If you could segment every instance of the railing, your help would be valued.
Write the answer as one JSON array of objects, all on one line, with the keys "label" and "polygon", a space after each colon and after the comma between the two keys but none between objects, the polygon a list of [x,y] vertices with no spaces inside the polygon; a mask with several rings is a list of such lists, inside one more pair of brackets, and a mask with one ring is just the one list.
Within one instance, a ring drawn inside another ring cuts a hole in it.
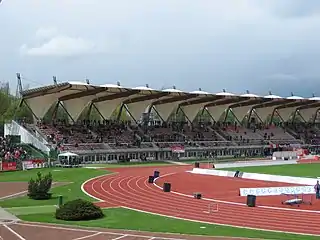
[{"label": "railing", "polygon": [[49,145],[48,141],[46,139],[44,134],[42,133],[41,132],[39,128],[35,125],[32,127],[29,123],[29,125],[26,126],[28,127],[22,126],[22,127],[26,129],[29,133],[31,130],[31,134],[35,135],[36,138],[44,144],[47,145]]},{"label": "railing", "polygon": [[16,122],[14,121],[10,122],[12,123],[8,123],[4,125],[4,134],[7,135],[17,135],[21,137],[21,142],[23,143],[30,144],[39,149],[48,155],[49,155],[50,149],[49,147],[45,145],[45,144],[32,134],[23,127]]}]

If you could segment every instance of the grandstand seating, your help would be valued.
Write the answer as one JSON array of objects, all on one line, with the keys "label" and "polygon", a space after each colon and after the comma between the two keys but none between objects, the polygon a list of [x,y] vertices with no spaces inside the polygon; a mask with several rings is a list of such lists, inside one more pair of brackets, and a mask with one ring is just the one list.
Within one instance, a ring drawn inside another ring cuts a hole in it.
[{"label": "grandstand seating", "polygon": [[298,135],[300,139],[304,140],[305,142],[309,144],[320,145],[320,130],[318,125],[317,124],[301,123],[297,123],[295,124],[291,124],[287,126],[288,128],[289,129],[293,131]]},{"label": "grandstand seating", "polygon": [[[182,145],[187,148],[220,148],[216,150],[220,154],[244,154],[249,144],[260,151],[268,144],[273,149],[275,145],[320,144],[320,127],[312,125],[297,123],[290,125],[291,119],[296,120],[297,110],[303,119],[312,119],[320,102],[317,97],[310,99],[303,99],[292,96],[286,99],[272,94],[263,97],[250,94],[239,95],[225,92],[214,94],[198,91],[190,93],[175,89],[155,90],[148,87],[126,88],[119,85],[98,86],[76,82],[67,82],[28,90],[22,93],[22,99],[32,99],[37,96],[37,101],[29,101],[28,106],[39,118],[54,119],[54,122],[26,126],[31,132],[43,135],[53,147],[69,150],[82,150],[87,151],[99,149],[113,150],[118,149],[122,150],[129,149],[154,148],[156,152],[160,148],[168,148]],[[121,119],[126,119],[130,114],[132,121],[116,121],[112,120],[102,121],[81,120],[71,124],[61,120],[56,120],[57,115],[61,118],[66,117],[60,110],[68,113],[69,118],[77,119],[79,115],[82,120],[86,115],[74,112],[76,106],[84,105],[88,106],[86,116],[92,118],[114,119],[113,116],[117,116]],[[59,102],[53,113],[49,112],[35,111],[42,104],[43,110],[47,108],[48,101]],[[271,120],[275,123],[285,119],[287,120],[285,124],[268,125],[259,123]],[[122,116],[123,112],[111,113],[116,110],[127,111],[128,115]],[[110,103],[110,109],[103,107]],[[92,114],[94,109],[100,114]],[[197,150],[190,153],[197,155]],[[217,121],[222,118],[226,121]],[[210,123],[215,118],[216,122]],[[287,112],[281,111],[287,108]],[[43,99],[43,103],[38,99]],[[238,121],[242,123],[234,123]]]},{"label": "grandstand seating", "polygon": [[[95,122],[85,121],[70,125],[60,120],[50,124],[41,123],[37,126],[43,135],[47,136],[48,141],[57,145],[65,150],[85,150],[108,149],[152,148],[167,148],[179,144],[191,148],[225,146],[267,145],[270,144],[300,144],[304,140],[309,143],[320,144],[320,130],[314,126],[296,125],[284,128],[285,127],[271,125],[271,126],[254,125],[247,128],[228,123],[222,124],[199,123],[191,125],[184,122],[172,122],[161,124],[154,124],[149,126],[133,125],[130,121],[122,122],[111,121]],[[302,138],[296,138],[290,133],[294,133]]]},{"label": "grandstand seating", "polygon": [[67,123],[61,120],[56,120],[50,123],[40,122],[36,124],[23,124],[23,126],[32,132],[38,131],[52,144],[56,146],[61,150],[67,150],[72,151],[79,150],[88,151],[92,150],[115,149],[157,148],[168,148],[178,145],[182,145],[187,148],[208,148],[225,146],[226,147],[231,146],[266,145],[275,144],[282,145],[308,143],[309,144],[320,144],[320,129],[315,124],[306,124],[302,123],[279,125],[274,125],[252,124],[247,127],[234,123],[226,123],[195,122],[191,125],[186,122],[175,122],[169,121],[165,123],[158,122],[146,125],[142,124],[134,124],[130,121],[114,121],[110,120],[96,121],[83,120],[72,124]]},{"label": "grandstand seating", "polygon": [[295,137],[289,134],[285,129],[286,128],[282,128],[274,126],[269,126],[262,129],[256,131],[260,133],[260,135],[262,135],[265,141],[266,140],[267,140],[275,144],[285,144],[287,143],[292,144],[296,144],[301,143],[301,141],[296,139],[295,138]]}]

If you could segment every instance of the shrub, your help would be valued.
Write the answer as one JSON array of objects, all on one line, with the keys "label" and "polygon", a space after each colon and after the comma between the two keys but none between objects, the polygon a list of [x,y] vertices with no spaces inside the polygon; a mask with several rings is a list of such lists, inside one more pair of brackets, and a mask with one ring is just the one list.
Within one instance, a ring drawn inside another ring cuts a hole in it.
[{"label": "shrub", "polygon": [[28,197],[35,200],[41,200],[50,199],[52,195],[52,194],[48,192],[50,191],[52,184],[52,177],[51,173],[49,173],[43,177],[42,176],[40,172],[39,173],[38,171],[36,180],[35,181],[32,177],[30,180],[28,184]]},{"label": "shrub", "polygon": [[88,201],[80,199],[75,199],[77,200],[73,200],[66,203],[56,210],[55,216],[56,218],[57,219],[69,221],[92,220],[97,219],[104,217],[104,213],[102,211],[99,207]]}]

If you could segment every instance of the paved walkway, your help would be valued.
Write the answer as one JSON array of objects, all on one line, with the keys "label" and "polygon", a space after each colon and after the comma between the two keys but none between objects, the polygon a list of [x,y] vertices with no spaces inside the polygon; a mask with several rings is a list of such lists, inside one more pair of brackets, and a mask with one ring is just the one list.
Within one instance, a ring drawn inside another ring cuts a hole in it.
[{"label": "paved walkway", "polygon": [[19,219],[15,216],[8,212],[2,208],[0,206],[0,222],[13,221],[18,221]]},{"label": "paved walkway", "polygon": [[189,165],[192,163],[186,163],[182,162],[170,161],[169,160],[165,161],[165,162],[178,165]]}]

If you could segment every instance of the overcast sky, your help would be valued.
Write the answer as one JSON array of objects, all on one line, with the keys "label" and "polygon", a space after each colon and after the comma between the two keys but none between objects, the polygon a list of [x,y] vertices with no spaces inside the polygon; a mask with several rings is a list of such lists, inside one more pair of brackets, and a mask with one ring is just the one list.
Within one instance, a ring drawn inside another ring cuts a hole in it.
[{"label": "overcast sky", "polygon": [[310,97],[314,93],[320,96],[320,0],[314,0],[134,0],[44,0],[3,0],[0,6],[0,81],[9,81],[12,87],[16,86],[15,73],[20,72],[23,76],[23,83],[32,86],[52,84],[52,75],[56,75],[59,81],[84,81],[87,77],[92,83],[99,84],[120,82],[124,86],[133,87],[147,84],[154,89],[175,87],[182,90],[189,91],[200,89],[214,93],[225,89],[229,92],[243,93],[247,90],[262,95],[267,95],[269,90],[276,95],[289,96],[293,91],[295,95]]}]

